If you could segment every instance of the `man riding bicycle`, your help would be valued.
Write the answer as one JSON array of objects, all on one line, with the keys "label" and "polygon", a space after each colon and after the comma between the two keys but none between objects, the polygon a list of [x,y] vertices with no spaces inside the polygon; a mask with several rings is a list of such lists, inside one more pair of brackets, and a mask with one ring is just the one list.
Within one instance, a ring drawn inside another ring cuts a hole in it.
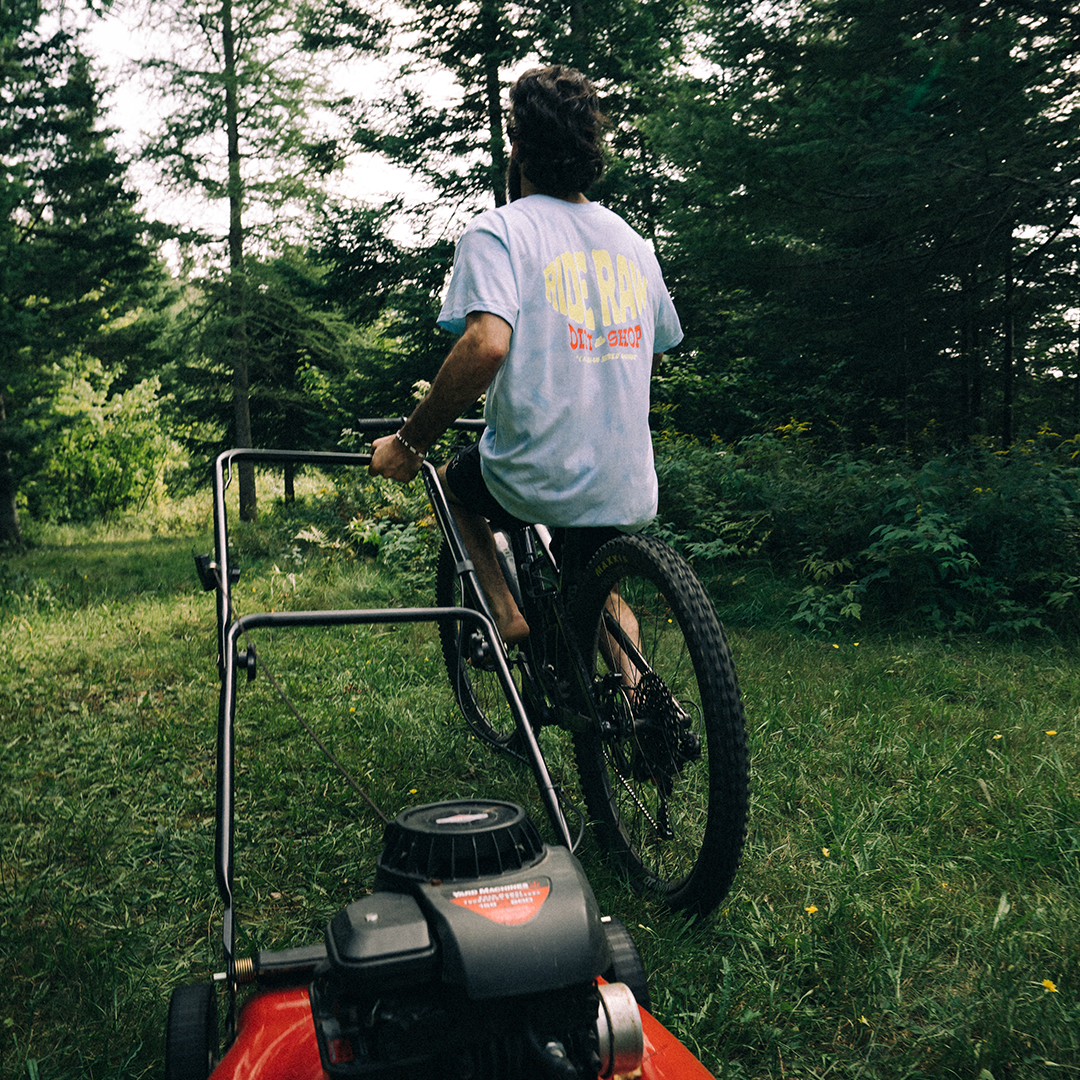
[{"label": "man riding bicycle", "polygon": [[458,241],[449,289],[437,323],[459,336],[428,392],[398,433],[374,441],[370,472],[406,483],[416,475],[427,451],[456,419],[486,391],[484,436],[438,472],[503,641],[512,646],[528,637],[529,629],[499,568],[490,522],[503,529],[538,522],[588,537],[588,549],[574,552],[573,561],[585,560],[613,533],[638,531],[656,515],[657,487],[649,425],[650,380],[665,351],[680,342],[683,330],[649,244],[618,216],[583,195],[603,172],[602,118],[596,90],[580,72],[558,65],[524,72],[510,91],[508,205],[480,214]]}]

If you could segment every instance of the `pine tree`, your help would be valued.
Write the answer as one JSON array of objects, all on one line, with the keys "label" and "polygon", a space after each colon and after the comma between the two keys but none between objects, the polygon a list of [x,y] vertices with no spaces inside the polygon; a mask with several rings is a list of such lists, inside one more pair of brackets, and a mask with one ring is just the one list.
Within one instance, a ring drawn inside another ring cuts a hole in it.
[{"label": "pine tree", "polygon": [[[332,448],[348,418],[342,417],[338,400],[341,385],[353,370],[358,349],[354,331],[325,303],[320,275],[293,253],[267,262],[247,259],[246,277],[251,286],[247,297],[246,332],[251,352],[250,420],[253,441],[257,446],[299,450]],[[175,391],[184,420],[183,441],[197,458],[211,459],[223,443],[236,445],[235,433],[229,425],[233,414],[229,406],[232,373],[225,357],[229,356],[231,321],[226,315],[231,301],[228,280],[213,277],[201,279],[190,291],[190,301],[178,318],[180,369]],[[285,466],[286,497],[291,498],[293,468]]]},{"label": "pine tree", "polygon": [[[1078,175],[1075,21],[1054,5],[966,0],[942,4],[861,0],[820,0],[802,5],[781,19],[765,8],[716,3],[707,30],[717,75],[682,90],[679,122],[657,132],[683,179],[668,230],[679,239],[678,281],[707,325],[707,311],[736,311],[739,322],[713,320],[718,332],[698,338],[699,351],[730,363],[726,373],[779,421],[793,413],[901,442],[936,427],[938,441],[955,441],[991,429],[1007,444],[1014,433],[1016,375],[1043,361],[1023,346],[1046,335],[1071,301],[1056,284],[1075,267],[1074,188]],[[745,378],[748,349],[755,377]]]},{"label": "pine tree", "polygon": [[[236,446],[252,446],[251,392],[252,344],[249,329],[253,299],[246,263],[252,251],[266,256],[300,235],[322,193],[319,181],[339,168],[344,159],[333,133],[319,129],[314,114],[332,96],[322,52],[347,45],[374,48],[382,24],[345,4],[322,7],[277,0],[176,0],[175,5],[155,7],[159,17],[167,9],[173,55],[148,61],[145,67],[157,75],[161,89],[176,103],[146,154],[175,190],[228,205],[222,232],[193,232],[187,238],[214,247],[224,242],[226,265],[223,280],[228,301],[222,313],[226,330],[222,357],[227,356],[232,375],[232,435]],[[240,516],[252,521],[257,513],[253,465],[243,462],[239,469]]]},{"label": "pine tree", "polygon": [[0,231],[0,543],[18,544],[22,539],[16,504],[19,485],[34,469],[35,430],[34,403],[53,362],[87,346],[114,314],[134,309],[154,292],[158,283],[153,250],[146,240],[147,225],[133,209],[136,196],[126,181],[126,167],[108,144],[109,130],[101,125],[101,91],[89,60],[80,50],[77,36],[60,30],[46,37],[37,32],[42,9],[5,6],[0,23],[0,167],[2,171]]}]

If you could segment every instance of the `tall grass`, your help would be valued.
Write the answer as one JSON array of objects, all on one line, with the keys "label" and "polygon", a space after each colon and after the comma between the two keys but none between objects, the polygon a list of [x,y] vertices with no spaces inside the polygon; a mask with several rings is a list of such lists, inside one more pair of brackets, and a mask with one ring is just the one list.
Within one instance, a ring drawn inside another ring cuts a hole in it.
[{"label": "tall grass", "polygon": [[[666,914],[630,895],[586,839],[580,854],[604,910],[625,919],[644,954],[657,1014],[719,1076],[761,1078],[1047,1077],[1080,1075],[1080,650],[1075,642],[992,644],[974,637],[811,638],[775,621],[771,582],[729,569],[710,581],[730,632],[746,698],[753,754],[752,833],[743,869],[723,909],[701,924]],[[212,876],[216,681],[213,597],[198,590],[190,552],[209,549],[204,509],[163,530],[41,536],[35,549],[3,563],[0,611],[0,1076],[50,1079],[160,1076],[166,1001],[175,984],[219,968],[220,907]],[[451,701],[433,627],[276,631],[256,637],[260,657],[386,815],[416,803],[476,793],[517,799],[546,827],[528,773],[471,740]],[[382,824],[328,764],[263,677],[239,690],[237,886],[243,949],[313,942],[335,910],[370,887]],[[237,599],[244,609],[417,603],[417,573],[394,577],[372,561],[292,541],[293,527],[273,516],[234,537],[245,568]],[[551,761],[574,793],[568,753],[556,738]]]}]

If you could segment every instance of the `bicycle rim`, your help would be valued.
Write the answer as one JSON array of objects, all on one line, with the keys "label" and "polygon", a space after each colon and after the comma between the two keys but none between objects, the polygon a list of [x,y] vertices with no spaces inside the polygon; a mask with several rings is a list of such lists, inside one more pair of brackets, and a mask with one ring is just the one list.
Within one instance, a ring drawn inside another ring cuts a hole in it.
[{"label": "bicycle rim", "polygon": [[[499,677],[490,660],[490,650],[493,646],[473,627],[457,621],[440,621],[439,630],[443,656],[453,693],[464,718],[470,729],[479,739],[499,747],[507,746],[517,733],[516,723],[507,702]],[[439,607],[474,606],[470,600],[464,597],[460,579],[456,576],[449,547],[444,543],[440,549],[436,579],[436,602]],[[511,671],[520,692],[520,678],[512,665]]]},{"label": "bicycle rim", "polygon": [[635,887],[659,896],[669,907],[707,913],[726,895],[734,879],[745,840],[748,798],[748,769],[744,719],[736,676],[724,635],[704,588],[682,558],[654,539],[627,536],[605,544],[586,568],[575,605],[575,618],[599,703],[600,728],[577,735],[575,747],[585,800],[607,846],[619,857]]}]

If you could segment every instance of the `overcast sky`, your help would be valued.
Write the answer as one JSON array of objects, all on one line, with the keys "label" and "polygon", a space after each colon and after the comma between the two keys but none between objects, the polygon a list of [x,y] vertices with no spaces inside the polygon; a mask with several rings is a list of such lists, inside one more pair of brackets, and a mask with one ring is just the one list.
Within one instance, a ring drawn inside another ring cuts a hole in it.
[{"label": "overcast sky", "polygon": [[[126,14],[91,20],[88,26],[89,49],[98,57],[106,82],[117,87],[107,98],[109,126],[119,127],[118,143],[126,151],[133,154],[143,142],[142,133],[153,130],[156,118],[153,97],[131,69],[131,62],[154,53],[162,54],[165,50],[155,46],[148,34],[139,28],[134,15]],[[371,153],[352,158],[338,185],[339,190],[349,197],[380,205],[390,197],[404,192],[422,198],[425,190],[406,172]],[[184,200],[161,190],[148,167],[134,165],[131,178],[142,194],[147,215],[169,221],[203,225],[223,232],[227,207],[215,207],[200,199]],[[365,61],[364,81],[372,86],[391,74],[387,64],[372,78],[372,62]]]}]

